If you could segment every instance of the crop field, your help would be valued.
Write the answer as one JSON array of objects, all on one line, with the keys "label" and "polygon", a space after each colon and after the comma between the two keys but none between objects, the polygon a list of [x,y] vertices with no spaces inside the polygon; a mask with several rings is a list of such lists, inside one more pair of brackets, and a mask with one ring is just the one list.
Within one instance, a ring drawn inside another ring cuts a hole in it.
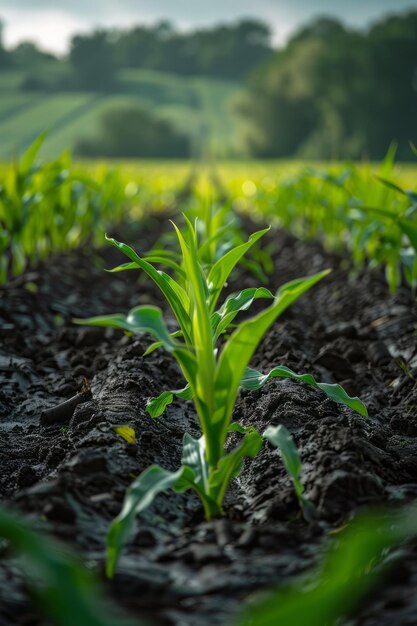
[{"label": "crop field", "polygon": [[[416,623],[417,445],[416,385],[417,367],[417,165],[396,164],[393,146],[382,163],[253,162],[73,161],[68,152],[50,158],[80,125],[91,127],[95,111],[107,100],[74,93],[34,101],[30,127],[25,125],[25,102],[11,98],[0,103],[0,129],[10,150],[18,128],[23,141],[34,141],[17,160],[0,165],[0,431],[2,470],[0,481],[0,623],[9,625],[116,626],[366,626]],[[151,102],[157,89],[175,91],[160,108],[181,123],[179,110],[193,110],[196,93],[204,103],[206,119],[217,125],[219,136],[228,132],[225,120],[214,120],[217,94],[202,81],[188,82],[188,91],[143,71],[140,97]],[[125,98],[136,97],[137,74],[124,73]],[[49,118],[51,133],[29,136]]]}]

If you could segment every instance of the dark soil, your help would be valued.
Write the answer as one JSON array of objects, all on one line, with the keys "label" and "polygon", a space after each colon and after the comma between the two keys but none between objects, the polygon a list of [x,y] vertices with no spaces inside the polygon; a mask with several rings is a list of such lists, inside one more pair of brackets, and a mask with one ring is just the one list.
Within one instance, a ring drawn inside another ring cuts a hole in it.
[{"label": "dark soil", "polygon": [[[340,259],[326,255],[318,245],[302,243],[287,235],[274,232],[277,251],[271,289],[290,279],[331,266],[335,271],[290,309],[266,336],[251,365],[265,371],[278,364],[314,374],[322,381],[338,382],[367,403],[370,415],[367,419],[325,398],[319,391],[289,380],[274,380],[257,392],[242,392],[236,408],[236,418],[259,429],[282,422],[291,430],[301,451],[307,495],[317,507],[320,521],[309,525],[301,518],[291,485],[276,451],[267,446],[253,462],[247,463],[227,499],[227,519],[204,523],[198,500],[190,493],[160,495],[153,506],[141,516],[134,539],[124,552],[114,581],[105,585],[116,603],[132,616],[147,617],[153,626],[227,626],[252,592],[287,581],[316,563],[327,543],[327,533],[362,508],[383,503],[405,503],[417,498],[417,387],[416,304],[405,287],[395,296],[389,295],[383,275],[366,271],[354,278],[340,268]],[[191,403],[175,402],[157,423],[145,413],[146,400],[164,389],[181,387],[181,378],[173,360],[160,350],[143,359],[148,337],[130,338],[114,330],[75,327],[71,318],[126,310],[140,303],[162,304],[155,288],[134,272],[110,275],[101,269],[124,261],[110,245],[92,258],[85,252],[63,256],[18,279],[0,291],[0,457],[1,461],[0,494],[3,502],[21,512],[37,526],[74,545],[90,565],[103,572],[105,538],[109,523],[117,513],[130,480],[153,462],[172,470],[180,465],[182,435],[186,429],[196,436],[198,429]],[[369,598],[349,624],[359,626],[417,625],[417,563],[413,546],[403,551],[401,560],[381,589]],[[3,555],[0,568],[0,625],[22,626],[46,624],[31,605],[22,576],[10,556]],[[74,406],[43,413],[79,393],[85,378],[92,389]],[[127,444],[111,427],[128,424],[136,430],[137,444]],[[137,242],[138,249],[147,249],[161,227],[154,222]],[[257,283],[253,277],[243,273],[238,282],[239,288]]]}]

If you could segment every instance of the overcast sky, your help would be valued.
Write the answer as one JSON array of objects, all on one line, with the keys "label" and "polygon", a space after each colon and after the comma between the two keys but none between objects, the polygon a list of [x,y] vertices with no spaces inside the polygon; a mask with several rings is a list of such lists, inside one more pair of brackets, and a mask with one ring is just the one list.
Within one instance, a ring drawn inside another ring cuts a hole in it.
[{"label": "overcast sky", "polygon": [[283,43],[296,28],[314,16],[325,14],[339,17],[348,24],[363,27],[387,13],[398,12],[417,7],[417,0],[233,0],[81,0],[0,0],[0,16],[5,22],[4,42],[9,47],[23,40],[35,41],[45,49],[61,53],[67,49],[71,35],[76,32],[87,31],[99,26],[109,26],[127,27],[137,23],[151,23],[163,19],[169,19],[182,29],[235,20],[241,17],[256,17],[264,20],[272,26],[276,43]]}]

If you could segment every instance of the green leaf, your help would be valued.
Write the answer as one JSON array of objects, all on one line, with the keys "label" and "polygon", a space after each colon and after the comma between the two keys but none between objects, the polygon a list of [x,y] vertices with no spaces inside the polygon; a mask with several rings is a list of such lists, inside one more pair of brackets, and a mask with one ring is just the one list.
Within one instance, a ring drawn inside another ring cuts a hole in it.
[{"label": "green leaf", "polygon": [[16,240],[12,239],[10,247],[12,256],[12,271],[13,275],[17,275],[21,274],[24,270],[27,262],[27,260],[23,246],[21,242]]},{"label": "green leaf", "polygon": [[[161,271],[160,270],[160,275],[166,282],[170,287],[177,297],[186,313],[188,320],[191,310],[191,304],[190,299],[187,293],[184,288],[171,277],[167,274]],[[186,323],[190,326],[190,324]]]},{"label": "green leaf", "polygon": [[204,437],[201,437],[197,440],[187,433],[184,435],[183,444],[182,465],[190,467],[194,474],[194,486],[201,488],[207,494],[209,468],[206,460],[205,451],[205,442]]},{"label": "green leaf", "polygon": [[129,270],[136,270],[140,269],[137,263],[135,262],[132,262],[128,263],[124,263],[109,270],[104,270],[110,273],[116,273]]},{"label": "green leaf", "polygon": [[[149,355],[155,351],[156,350],[163,346],[162,342],[158,341],[160,342],[155,342],[150,345],[146,350],[143,355],[144,357]],[[169,334],[172,339],[174,339],[179,337],[183,337],[183,334],[181,330],[179,330]]]},{"label": "green leaf", "polygon": [[172,472],[165,470],[157,465],[153,465],[147,469],[132,483],[127,492],[121,512],[113,521],[110,527],[107,539],[107,564],[106,568],[107,576],[111,578],[113,577],[121,550],[130,536],[134,523],[136,515],[151,505],[156,496],[160,493],[174,487],[177,482],[182,478],[185,469],[182,467],[176,472]]},{"label": "green leaf", "polygon": [[230,274],[233,269],[243,256],[259,238],[269,231],[269,228],[268,228],[252,234],[246,243],[238,245],[223,256],[212,266],[208,276],[208,282],[210,293],[210,310],[214,311],[218,298]]},{"label": "green leaf", "polygon": [[174,397],[188,400],[192,399],[193,395],[192,391],[189,385],[188,385],[182,389],[166,391],[162,392],[158,397],[150,399],[147,403],[146,408],[147,411],[152,418],[157,418],[161,416],[164,412],[167,406],[173,402]]},{"label": "green leaf", "polygon": [[170,391],[164,391],[158,396],[149,400],[146,405],[146,409],[149,415],[153,418],[157,418],[161,416],[164,412],[167,406],[172,403],[173,399],[173,393]]},{"label": "green leaf", "polygon": [[398,218],[398,214],[396,211],[384,208],[376,207],[365,205],[358,204],[356,208],[363,212],[367,214],[371,213],[385,218],[391,219],[396,222]]},{"label": "green leaf", "polygon": [[399,225],[401,229],[407,236],[410,241],[412,247],[417,253],[417,224],[407,220],[399,220]]},{"label": "green leaf", "polygon": [[73,554],[73,550],[65,546],[53,539],[33,530],[30,525],[15,514],[0,508],[0,536],[6,539],[17,552],[21,554],[28,567],[23,570],[37,597],[39,605],[51,621],[60,626],[114,626],[115,623],[126,626],[127,622],[109,614],[109,608],[104,602],[90,573]]},{"label": "green leaf", "polygon": [[152,279],[162,292],[169,304],[187,341],[191,338],[189,335],[191,323],[187,308],[184,304],[184,291],[179,284],[166,274],[155,269],[151,263],[149,263],[142,258],[131,248],[125,244],[106,236],[108,241],[122,252],[129,258]]},{"label": "green leaf", "polygon": [[[297,374],[290,369],[284,366],[277,366],[265,375],[256,370],[248,367],[243,377],[240,382],[240,386],[245,389],[254,391],[260,389],[272,378],[285,378],[303,382],[312,386],[322,391],[332,400],[336,402],[347,406],[364,416],[368,415],[367,409],[363,402],[357,397],[350,397],[340,385],[327,383],[318,383],[312,375],[308,374]],[[190,387],[187,385],[184,389],[178,390],[166,391],[156,398],[149,401],[147,409],[152,417],[159,417],[164,411],[167,406],[172,403],[174,395],[183,399],[191,400],[193,396]]]},{"label": "green leaf", "polygon": [[201,259],[207,259],[211,260],[214,255],[216,251],[216,244],[226,233],[230,233],[230,229],[232,226],[232,221],[218,228],[214,234],[208,237],[204,235],[202,243],[199,246],[199,255]]},{"label": "green leaf", "polygon": [[90,318],[73,318],[72,321],[74,324],[81,325],[86,325],[98,327],[112,327],[128,331],[133,332],[133,330],[127,323],[127,316],[123,314],[111,314],[109,315],[92,317]]},{"label": "green leaf", "polygon": [[183,257],[183,263],[189,283],[189,291],[192,304],[192,344],[195,351],[197,366],[195,373],[195,385],[187,378],[193,389],[196,399],[196,405],[202,425],[203,432],[207,432],[209,419],[214,407],[214,398],[213,385],[215,366],[215,360],[213,346],[213,339],[207,300],[208,294],[207,285],[204,274],[198,259],[196,231],[186,216],[184,216],[187,225],[188,243],[179,229],[173,224],[179,241]]},{"label": "green leaf", "polygon": [[190,394],[190,398],[194,396],[196,392],[197,383],[198,377],[198,366],[196,358],[194,353],[189,349],[174,349],[173,354],[180,366],[183,374],[187,382],[191,389]]},{"label": "green leaf", "polygon": [[216,514],[221,510],[206,492],[208,468],[205,458],[205,448],[203,438],[195,440],[189,434],[185,434],[182,462],[185,464],[176,472],[170,472],[156,465],[149,467],[132,483],[127,492],[121,512],[111,524],[107,539],[107,564],[106,571],[109,578],[113,577],[121,551],[131,534],[136,516],[151,505],[157,495],[171,488],[178,492],[190,489],[195,490],[201,499],[208,517],[213,510]]},{"label": "green leaf", "polygon": [[312,570],[293,584],[284,586],[248,607],[237,623],[237,626],[333,626],[343,622],[376,584],[393,561],[388,550],[400,542],[417,534],[417,510],[414,505],[399,512],[378,513],[363,515],[338,534],[319,567]]},{"label": "green leaf", "polygon": [[408,197],[411,202],[416,203],[417,201],[417,193],[410,190],[406,190],[397,184],[391,181],[379,176],[375,177],[383,184],[392,190],[400,193]]},{"label": "green leaf", "polygon": [[279,449],[284,466],[291,478],[293,483],[295,492],[298,499],[306,520],[309,521],[315,517],[315,509],[311,502],[304,496],[304,488],[300,480],[300,476],[302,468],[301,460],[298,449],[289,431],[282,425],[276,426],[269,426],[263,434],[263,438],[266,439]]},{"label": "green leaf", "polygon": [[186,379],[190,386],[194,391],[196,386],[197,366],[196,360],[193,352],[182,344],[175,342],[168,331],[163,320],[161,311],[158,307],[148,306],[140,306],[131,310],[127,316],[119,314],[82,319],[74,319],[73,322],[79,324],[103,327],[109,326],[135,333],[147,332],[155,337],[167,351],[172,352],[174,356],[177,360]]},{"label": "green leaf", "polygon": [[258,260],[242,258],[240,262],[242,266],[247,268],[260,282],[264,283],[268,283],[268,277],[263,268],[261,263]]},{"label": "green leaf", "polygon": [[404,195],[405,195],[405,191],[398,185],[392,181],[388,180],[383,177],[376,175],[376,179],[391,190],[398,192]]},{"label": "green leaf", "polygon": [[[149,355],[151,354],[158,349],[163,346],[162,342],[158,341],[160,342],[155,342],[150,345],[143,354],[144,357]],[[171,336],[172,338],[172,333]]]},{"label": "green leaf", "polygon": [[245,435],[249,433],[253,432],[254,428],[252,426],[246,427],[243,426],[237,422],[231,422],[228,427],[228,433],[235,432]]},{"label": "green leaf", "polygon": [[211,323],[215,340],[226,330],[239,312],[242,311],[248,310],[254,301],[260,298],[274,298],[273,294],[267,289],[262,287],[260,288],[248,288],[236,294],[233,294],[228,297],[220,309],[211,315]]},{"label": "green leaf", "polygon": [[29,174],[32,167],[34,163],[40,149],[46,137],[47,132],[45,131],[38,136],[24,153],[20,159],[18,169],[20,175],[25,176]]},{"label": "green leaf", "polygon": [[263,434],[263,437],[269,441],[281,451],[284,465],[287,471],[294,480],[298,480],[302,469],[301,461],[297,447],[289,431],[282,425],[275,426],[269,426]]},{"label": "green leaf", "polygon": [[255,299],[264,298],[273,299],[274,297],[270,290],[263,287],[258,288],[247,288],[236,294],[233,294],[228,297],[220,309],[220,314],[223,316],[230,313],[243,311],[249,309]]},{"label": "green leaf", "polygon": [[277,366],[264,375],[258,371],[251,368],[247,368],[245,374],[240,383],[243,388],[250,390],[258,390],[272,378],[288,378],[306,383],[322,391],[332,400],[336,402],[347,406],[364,416],[368,416],[367,408],[358,397],[350,397],[342,387],[338,384],[318,383],[314,377],[310,374],[297,374],[290,369],[284,366]]},{"label": "green leaf", "polygon": [[229,421],[232,413],[240,383],[248,364],[259,343],[268,329],[287,308],[304,293],[329,273],[328,270],[312,276],[292,281],[282,286],[278,291],[272,305],[254,317],[242,323],[229,339],[224,348],[217,365],[215,383],[216,409],[211,422],[217,425],[217,429],[213,429],[213,436],[217,438],[219,445],[223,445]]},{"label": "green leaf", "polygon": [[104,327],[113,327],[135,333],[148,333],[155,337],[167,351],[172,351],[177,347],[168,331],[163,319],[161,310],[157,307],[153,306],[140,306],[133,308],[126,317],[122,314],[118,314],[82,319],[73,319],[74,323],[93,326]]},{"label": "green leaf", "polygon": [[239,474],[244,458],[254,458],[258,453],[262,446],[263,442],[262,438],[254,428],[247,430],[240,444],[231,452],[221,458],[218,464],[217,469],[210,473],[209,480],[209,492],[213,499],[220,503],[222,502],[227,488],[231,480]]},{"label": "green leaf", "polygon": [[179,264],[170,258],[167,257],[160,254],[151,254],[143,258],[144,260],[150,263],[157,263],[162,264],[174,270],[177,274],[183,278],[187,277],[186,276],[185,272]]},{"label": "green leaf", "polygon": [[183,452],[182,457],[183,469],[183,473],[174,486],[175,491],[180,492],[190,489],[194,490],[198,495],[204,507],[206,519],[210,519],[221,514],[221,508],[209,493],[208,486],[209,466],[206,459],[205,437],[203,436],[197,440],[186,433],[183,440]]}]

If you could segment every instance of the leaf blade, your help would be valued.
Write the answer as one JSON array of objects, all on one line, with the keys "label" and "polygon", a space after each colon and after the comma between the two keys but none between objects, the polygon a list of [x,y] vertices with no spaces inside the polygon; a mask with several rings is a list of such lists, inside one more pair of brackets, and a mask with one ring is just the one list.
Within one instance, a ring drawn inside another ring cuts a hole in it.
[{"label": "leaf blade", "polygon": [[127,491],[121,512],[113,521],[110,527],[107,538],[107,554],[106,573],[109,578],[113,577],[121,551],[125,544],[132,530],[136,516],[137,515],[151,505],[158,494],[174,486],[180,479],[184,472],[183,466],[176,472],[171,472],[164,469],[157,465],[153,465],[144,471],[132,484]]},{"label": "leaf blade", "polygon": [[164,413],[166,408],[172,403],[175,397],[183,399],[188,400],[192,399],[193,395],[192,388],[187,384],[183,389],[175,390],[164,391],[158,396],[147,401],[146,409],[149,414],[152,418],[158,418]]},{"label": "leaf blade", "polygon": [[328,383],[320,383],[310,374],[297,374],[290,369],[284,366],[277,366],[269,371],[267,374],[263,374],[251,368],[247,368],[244,376],[241,380],[241,386],[246,389],[251,390],[258,390],[272,378],[287,378],[305,383],[324,392],[329,398],[338,403],[349,407],[365,417],[369,415],[366,407],[362,401],[357,397],[350,397],[341,385]]},{"label": "leaf blade", "polygon": [[[254,458],[258,453],[263,443],[262,438],[254,428],[247,429],[242,440],[234,450],[221,458],[215,471],[210,474],[209,481],[209,488],[211,496],[219,502],[222,502],[226,490],[231,481],[239,472],[244,458]],[[243,432],[237,425],[233,427],[233,432]]]},{"label": "leaf blade", "polygon": [[[186,339],[189,339],[189,335],[191,320],[183,303],[183,299],[179,297],[180,285],[170,277],[167,279],[168,275],[155,269],[152,264],[146,261],[142,258],[129,246],[106,235],[106,240],[118,249],[124,254],[151,278],[161,291],[167,300],[171,308]],[[178,289],[173,288],[174,284]],[[114,269],[118,272],[118,267]]]},{"label": "leaf blade", "polygon": [[281,314],[297,299],[328,274],[328,270],[310,277],[293,281],[284,285],[278,290],[274,303],[269,307],[254,317],[242,323],[227,342],[220,356],[216,371],[215,387],[216,401],[216,411],[213,417],[213,422],[223,421],[223,433],[227,428],[227,423],[231,415],[240,383],[248,363],[260,341],[268,329]]},{"label": "leaf blade", "polygon": [[270,227],[253,233],[245,243],[241,244],[230,250],[217,261],[210,270],[208,277],[208,282],[211,293],[210,294],[210,308],[212,312],[215,307],[221,291],[229,276],[233,269],[243,256],[264,234],[270,230]]},{"label": "leaf blade", "polygon": [[264,432],[262,436],[276,447],[278,448],[285,468],[293,483],[295,492],[306,521],[311,521],[315,516],[315,509],[311,502],[304,496],[304,487],[300,479],[302,468],[301,458],[298,449],[292,436],[286,427],[281,424],[277,426],[269,426]]},{"label": "leaf blade", "polygon": [[101,327],[113,327],[135,333],[148,333],[155,337],[167,351],[171,352],[178,346],[173,340],[166,326],[162,316],[162,312],[159,307],[142,305],[130,310],[126,316],[122,314],[118,314],[88,318],[84,319],[75,318],[73,323]]}]

